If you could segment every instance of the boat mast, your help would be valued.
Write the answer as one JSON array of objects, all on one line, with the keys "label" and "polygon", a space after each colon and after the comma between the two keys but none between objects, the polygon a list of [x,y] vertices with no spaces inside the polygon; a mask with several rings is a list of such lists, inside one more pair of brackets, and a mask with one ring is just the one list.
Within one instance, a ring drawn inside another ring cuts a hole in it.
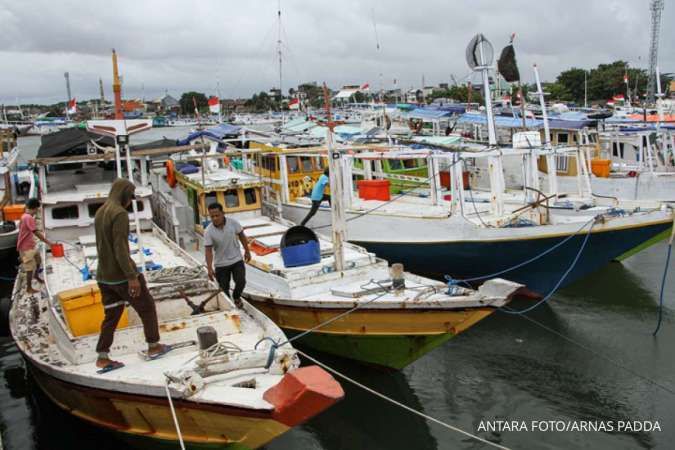
[{"label": "boat mast", "polygon": [[282,51],[281,28],[281,0],[278,0],[278,34],[277,47],[279,66],[279,91],[280,95],[279,102],[279,111],[282,115],[282,125],[283,123],[283,116],[282,109],[283,101],[282,78]]},{"label": "boat mast", "polygon": [[333,248],[335,263],[335,270],[339,272],[344,271],[344,242],[346,238],[346,224],[343,197],[344,191],[342,169],[342,165],[344,161],[341,150],[333,150],[333,130],[336,124],[332,119],[330,104],[330,96],[325,82],[323,88],[324,100],[328,132],[326,140],[330,174],[331,206],[331,212],[333,237]]},{"label": "boat mast", "polygon": [[117,120],[121,120],[124,118],[123,116],[121,100],[121,82],[119,77],[117,61],[117,56],[114,48],[112,50],[113,76],[114,107],[114,118]]},{"label": "boat mast", "polygon": [[557,179],[557,163],[552,151],[551,138],[548,118],[544,95],[541,84],[537,66],[536,63],[533,67],[537,89],[537,93],[542,111],[542,116],[544,124],[544,138],[545,148],[547,151],[546,157],[549,182],[549,189],[551,193],[557,196],[558,192]]},{"label": "boat mast", "polygon": [[[114,116],[115,120],[122,120],[124,117],[122,112],[121,99],[121,83],[119,78],[119,74],[116,54],[115,49],[112,49],[113,80],[114,104]],[[120,149],[116,139],[115,145],[117,178],[122,178],[122,169],[121,164]]]}]

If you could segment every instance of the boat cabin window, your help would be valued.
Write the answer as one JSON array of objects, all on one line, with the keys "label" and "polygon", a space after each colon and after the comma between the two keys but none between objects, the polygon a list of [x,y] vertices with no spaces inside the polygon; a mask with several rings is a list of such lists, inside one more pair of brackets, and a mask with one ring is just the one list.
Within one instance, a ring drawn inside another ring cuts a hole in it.
[{"label": "boat cabin window", "polygon": [[204,194],[204,204],[207,209],[210,205],[214,203],[218,203],[217,194],[217,192],[208,192]]},{"label": "boat cabin window", "polygon": [[403,168],[403,164],[401,160],[395,159],[392,159],[388,160],[390,170],[398,170]]},{"label": "boat cabin window", "polygon": [[[142,212],[144,209],[144,203],[141,201],[135,200],[138,212]],[[131,203],[127,208],[126,207],[127,212],[132,213],[133,211],[133,207]]]},{"label": "boat cabin window", "polygon": [[412,159],[405,159],[407,160],[402,160],[402,161],[404,168],[409,169],[413,169],[418,167],[418,160]]},{"label": "boat cabin window", "polygon": [[235,208],[239,206],[239,198],[237,190],[229,190],[224,193],[225,203],[225,207],[228,208]]},{"label": "boat cabin window", "polygon": [[257,201],[257,197],[255,188],[249,188],[244,190],[244,195],[246,204],[249,205],[255,204]]},{"label": "boat cabin window", "polygon": [[578,142],[578,136],[577,134],[573,134],[572,137],[573,142],[576,143]]},{"label": "boat cabin window", "polygon": [[73,205],[69,205],[58,207],[52,208],[52,217],[54,220],[75,219],[79,219],[79,210],[78,205],[74,204]]},{"label": "boat cabin window", "polygon": [[326,166],[326,165],[324,162],[324,158],[320,157],[315,157],[315,165],[318,171],[319,170],[323,170]]},{"label": "boat cabin window", "polygon": [[90,203],[87,205],[89,217],[94,218],[96,213],[101,206],[102,206],[104,202],[98,202],[96,203]]},{"label": "boat cabin window", "polygon": [[312,157],[303,156],[302,158],[301,156],[302,170],[304,172],[309,172],[313,171]]},{"label": "boat cabin window", "polygon": [[276,158],[273,156],[263,156],[262,159],[261,164],[263,169],[265,169],[269,171],[275,171],[277,170],[276,165]]},{"label": "boat cabin window", "polygon": [[299,162],[299,158],[294,156],[292,157],[287,157],[288,172],[292,174],[294,173],[298,173],[300,169]]},{"label": "boat cabin window", "polygon": [[569,135],[566,133],[559,133],[558,135],[558,139],[557,143],[560,144],[565,144],[569,142]]}]

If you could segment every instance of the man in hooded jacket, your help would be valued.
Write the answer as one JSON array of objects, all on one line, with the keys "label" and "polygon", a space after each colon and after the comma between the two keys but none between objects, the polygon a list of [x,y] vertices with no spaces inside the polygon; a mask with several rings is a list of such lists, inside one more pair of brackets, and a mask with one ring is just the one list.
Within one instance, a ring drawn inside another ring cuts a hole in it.
[{"label": "man in hooded jacket", "polygon": [[136,310],[142,322],[148,349],[147,354],[149,358],[155,358],[169,351],[170,347],[159,343],[160,340],[157,315],[154,300],[149,292],[143,275],[138,273],[136,266],[130,255],[129,242],[129,218],[127,210],[134,198],[135,186],[128,180],[120,178],[114,181],[106,202],[97,211],[95,217],[95,227],[98,264],[96,278],[101,293],[105,316],[102,323],[100,336],[96,349],[98,356],[96,366],[103,371],[113,370],[124,366],[121,362],[111,360],[109,356],[110,348],[113,342],[114,334],[127,302]]}]

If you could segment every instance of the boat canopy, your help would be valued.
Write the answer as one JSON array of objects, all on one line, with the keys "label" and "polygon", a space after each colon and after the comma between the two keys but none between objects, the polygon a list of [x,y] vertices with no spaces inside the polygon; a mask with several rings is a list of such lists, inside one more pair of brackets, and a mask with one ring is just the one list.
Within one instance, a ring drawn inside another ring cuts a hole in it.
[{"label": "boat canopy", "polygon": [[457,144],[462,141],[462,137],[458,135],[451,135],[445,136],[414,136],[411,140],[419,144],[425,144],[437,146],[448,146]]},{"label": "boat canopy", "polygon": [[91,140],[102,146],[114,147],[115,143],[112,137],[100,135],[78,127],[73,127],[64,129],[42,136],[40,149],[38,149],[37,158],[45,158],[63,156],[87,155],[87,145]]},{"label": "boat canopy", "polygon": [[219,141],[228,136],[236,136],[240,133],[241,127],[228,124],[220,124],[220,125],[204,130],[198,130],[191,133],[184,139],[178,140],[177,145],[187,145],[194,140],[201,137],[212,140]]},{"label": "boat canopy", "polygon": [[[522,118],[517,118],[505,116],[495,116],[495,126],[502,128],[517,128],[522,127]],[[485,115],[477,113],[463,113],[457,121],[458,124],[473,124],[486,125],[487,123]],[[526,128],[538,128],[543,127],[543,122],[542,120],[526,118]]]},{"label": "boat canopy", "polygon": [[407,114],[407,117],[410,118],[426,120],[439,120],[439,119],[451,117],[452,115],[464,113],[464,107],[454,108],[449,108],[445,107],[443,108],[418,108],[411,111]]}]

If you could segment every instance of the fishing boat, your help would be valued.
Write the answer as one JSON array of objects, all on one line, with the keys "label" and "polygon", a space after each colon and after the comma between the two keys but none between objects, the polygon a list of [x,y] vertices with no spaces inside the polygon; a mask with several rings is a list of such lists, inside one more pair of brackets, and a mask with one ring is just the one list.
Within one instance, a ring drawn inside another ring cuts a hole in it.
[{"label": "fishing boat", "polygon": [[[140,181],[129,216],[135,230],[129,237],[132,258],[144,275],[156,305],[162,342],[173,349],[160,359],[146,361],[141,352],[146,346],[140,319],[131,308],[123,313],[111,352],[125,366],[104,374],[97,370],[95,346],[103,314],[100,293],[93,275],[98,263],[92,218],[109,193],[110,182],[136,163],[129,155],[126,166],[120,163],[119,151],[91,141],[74,155],[72,146],[62,146],[66,154],[44,150],[34,162],[39,166],[39,184],[43,207],[41,223],[48,239],[60,242],[49,249],[42,248],[45,284],[40,294],[26,295],[23,276],[18,277],[13,290],[10,324],[11,332],[37,383],[52,401],[73,415],[95,425],[118,433],[121,438],[143,445],[161,444],[186,445],[193,448],[258,448],[338,401],[344,395],[340,385],[326,372],[315,366],[300,368],[298,355],[290,344],[271,351],[270,341],[282,342],[286,335],[271,321],[248,303],[239,309],[208,278],[202,265],[179,247],[151,222],[147,179]],[[101,122],[100,129],[140,129],[133,120]]]},{"label": "fishing boat", "polygon": [[[345,208],[348,240],[386,259],[404,263],[409,270],[441,279],[447,277],[481,281],[498,274],[528,286],[534,295],[544,296],[589,274],[615,259],[625,259],[665,237],[672,226],[673,214],[669,207],[658,202],[621,200],[612,198],[587,197],[560,192],[552,175],[546,193],[540,190],[537,162],[542,157],[554,168],[558,156],[575,157],[577,174],[584,175],[582,182],[588,182],[586,154],[574,145],[552,147],[549,140],[543,147],[510,148],[498,147],[489,98],[485,97],[490,145],[462,144],[453,151],[421,150],[391,146],[384,150],[356,151],[344,157]],[[276,169],[269,184],[278,191],[284,217],[297,224],[306,216],[311,206],[305,194],[289,188],[290,176],[288,158],[312,157],[308,149],[281,149],[260,156],[277,160],[268,165]],[[415,159],[425,158],[431,175],[425,181],[426,187],[394,198],[389,195],[388,174],[380,171],[373,161]],[[505,158],[515,158],[526,180],[522,192],[506,193],[503,167]],[[465,185],[464,172],[481,160],[486,169],[491,190],[480,192]],[[323,206],[309,224],[314,230],[327,231],[332,226],[330,209]],[[355,187],[351,171],[356,159],[367,161],[366,178]],[[443,171],[452,182],[449,190],[440,182]],[[548,122],[544,120],[545,136],[549,136]],[[484,73],[485,90],[489,90]]]},{"label": "fishing boat", "polygon": [[[254,164],[270,170],[258,149],[239,150],[244,156],[241,171],[226,164],[224,155],[212,149],[209,153],[172,158],[176,161],[193,161],[188,171],[173,165],[167,174],[160,167],[150,176],[151,184],[166,197],[174,198],[163,203],[174,207],[155,208],[168,215],[161,222],[169,225],[168,231],[180,237],[195,232],[196,246],[183,238],[186,249],[197,258],[203,259],[202,233],[208,223],[207,206],[216,201],[222,205],[226,216],[237,218],[250,242],[252,257],[246,266],[247,282],[243,295],[250,303],[274,320],[288,335],[301,337],[299,342],[318,350],[373,365],[400,370],[438,346],[477,323],[508,303],[522,286],[502,279],[491,280],[477,290],[455,286],[406,273],[399,266],[396,277],[386,261],[360,247],[347,243],[341,238],[328,239],[302,227],[296,227],[278,216],[281,206],[270,189],[264,189],[261,177],[243,173]],[[175,223],[176,204],[189,205],[192,230],[172,230],[170,224]],[[320,154],[298,159],[298,168],[304,171],[293,175],[301,178],[325,166]],[[294,258],[284,255],[311,246],[310,254]]]}]

